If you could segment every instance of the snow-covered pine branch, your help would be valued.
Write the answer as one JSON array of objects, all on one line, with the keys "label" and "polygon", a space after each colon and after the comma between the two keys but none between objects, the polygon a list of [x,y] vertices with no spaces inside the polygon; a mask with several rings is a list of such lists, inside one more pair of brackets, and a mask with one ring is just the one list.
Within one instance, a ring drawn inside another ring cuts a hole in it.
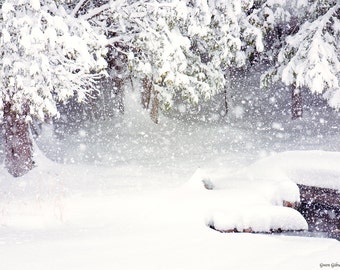
[{"label": "snow-covered pine branch", "polygon": [[76,17],[81,8],[90,0],[79,0],[77,4],[75,6],[70,14],[72,17]]},{"label": "snow-covered pine branch", "polygon": [[87,94],[94,86],[94,81],[107,65],[104,59],[106,41],[104,36],[99,35],[95,32],[87,21],[70,16],[62,6],[56,7],[54,1],[48,2],[38,9],[33,9],[30,1],[19,2],[12,0],[8,0],[3,5],[2,11],[3,19],[1,26],[2,30],[1,45],[0,49],[3,60],[0,64],[1,70],[0,79],[3,86],[1,93],[1,102],[11,102],[13,111],[21,113],[23,104],[30,103],[30,116],[42,119],[46,116],[57,116],[56,102],[64,101],[76,94],[80,102],[84,100]]},{"label": "snow-covered pine branch", "polygon": [[306,87],[314,93],[322,94],[328,102],[330,106],[340,110],[340,85],[339,81],[340,77],[340,22],[339,18],[340,10],[340,4],[338,4],[328,10],[326,14],[318,18],[314,21],[304,23],[297,34],[287,38],[287,44],[280,53],[278,60],[281,67],[279,71],[283,82],[287,85],[294,84],[298,87]]},{"label": "snow-covered pine branch", "polygon": [[[270,58],[275,61],[275,65],[263,77],[262,82],[263,86],[268,86],[269,82],[282,80],[286,85],[293,85],[298,88],[305,87],[309,89],[312,93],[322,94],[332,108],[340,109],[340,86],[339,82],[340,74],[340,24],[339,20],[340,6],[336,1],[323,1],[322,9],[318,1],[314,1],[309,7],[307,1],[302,1],[302,7],[295,10],[287,7],[283,10],[287,11],[285,22],[289,19],[291,23],[294,18],[304,18],[304,20],[295,20],[295,28],[290,31],[285,32],[281,38],[281,44],[277,49],[277,54]],[[282,23],[278,21],[273,24],[272,29]],[[277,20],[278,16],[272,16]]]},{"label": "snow-covered pine branch", "polygon": [[99,16],[104,12],[110,9],[111,7],[109,3],[108,3],[92,9],[85,14],[80,17],[84,20],[89,20],[97,16]]},{"label": "snow-covered pine branch", "polygon": [[54,0],[48,0],[41,2],[37,0],[6,0],[3,4],[1,10],[2,20],[0,24],[1,31],[0,46],[1,61],[0,66],[0,80],[1,84],[0,99],[0,119],[3,123],[5,142],[5,164],[9,172],[14,176],[21,176],[33,168],[33,149],[28,124],[34,117],[44,121],[46,117],[58,116],[57,103],[66,101],[70,98],[75,96],[78,101],[85,101],[88,94],[95,89],[95,80],[103,74],[106,67],[104,56],[106,52],[106,38],[102,35],[98,34],[86,20],[69,15],[62,5],[58,5]]},{"label": "snow-covered pine branch", "polygon": [[[135,76],[142,80],[147,76],[156,88],[160,105],[164,108],[170,108],[176,95],[195,104],[206,100],[218,93],[224,91],[225,83],[224,72],[227,67],[244,65],[250,51],[261,51],[263,48],[261,32],[255,28],[248,30],[246,14],[247,10],[252,4],[248,1],[208,1],[204,0],[198,1],[151,1],[138,1],[120,2],[119,6],[115,5],[110,11],[105,12],[111,23],[110,31],[115,33],[113,40],[126,45],[130,52],[128,57],[130,69]],[[254,49],[245,52],[245,47]]]}]

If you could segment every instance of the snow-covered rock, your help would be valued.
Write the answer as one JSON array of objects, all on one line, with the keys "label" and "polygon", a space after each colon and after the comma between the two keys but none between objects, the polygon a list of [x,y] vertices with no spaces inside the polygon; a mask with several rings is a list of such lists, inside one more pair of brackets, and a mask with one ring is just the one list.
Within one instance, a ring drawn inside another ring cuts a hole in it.
[{"label": "snow-covered rock", "polygon": [[207,219],[207,225],[219,231],[226,232],[235,230],[239,232],[245,231],[252,232],[263,232],[297,230],[308,230],[308,224],[300,213],[291,208],[276,206],[249,206],[242,208],[237,208],[229,212],[219,212],[213,213],[211,217]]}]

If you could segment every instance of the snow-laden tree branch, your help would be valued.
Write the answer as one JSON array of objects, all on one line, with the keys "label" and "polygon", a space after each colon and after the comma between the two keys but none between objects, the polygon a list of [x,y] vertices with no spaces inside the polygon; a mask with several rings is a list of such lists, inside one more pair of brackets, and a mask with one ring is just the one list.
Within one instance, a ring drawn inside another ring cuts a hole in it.
[{"label": "snow-laden tree branch", "polygon": [[[309,7],[307,1],[301,1],[300,4],[303,3],[302,8],[296,10],[285,7],[285,20],[288,24],[293,22],[293,18],[305,18],[300,22],[296,19],[294,25],[290,25],[291,30],[282,31],[278,38],[281,38],[281,44],[279,44],[277,53],[271,57],[275,62],[274,67],[269,70],[263,77],[263,86],[267,86],[269,82],[282,80],[286,85],[293,85],[298,88],[305,87],[314,93],[322,94],[332,108],[340,109],[340,86],[339,82],[340,76],[340,5],[335,1],[326,1],[320,6],[316,0]],[[273,16],[277,21],[269,20],[272,24],[271,29],[279,26],[282,21],[278,21],[277,16]],[[278,7],[274,10],[273,7],[266,12],[274,14]]]},{"label": "snow-laden tree branch", "polygon": [[111,7],[112,6],[108,3],[109,4],[104,4],[99,7],[94,8],[85,14],[80,17],[84,20],[89,20],[97,16],[99,16],[104,12],[110,9]]},{"label": "snow-laden tree branch", "polygon": [[[0,64],[1,71],[0,78],[3,86],[1,91],[0,106],[5,102],[11,102],[13,110],[21,114],[23,104],[29,103],[31,117],[37,117],[43,120],[46,115],[51,116],[57,115],[56,102],[66,100],[76,94],[79,101],[86,99],[87,92],[92,91],[95,79],[102,73],[106,65],[104,58],[106,41],[104,36],[98,35],[86,20],[72,18],[62,7],[56,7],[53,1],[36,10],[32,8],[30,2],[23,2],[19,4],[15,1],[9,0],[4,3],[2,10],[3,20],[1,26],[2,30],[1,45],[0,51],[3,59]],[[59,14],[53,13],[58,10]]]},{"label": "snow-laden tree branch", "polygon": [[63,6],[58,6],[54,0],[41,2],[34,0],[28,1],[7,0],[2,5],[1,14],[3,19],[0,23],[1,32],[0,45],[0,80],[1,84],[0,97],[0,119],[3,123],[5,138],[5,164],[9,172],[14,176],[20,176],[32,169],[34,163],[32,159],[33,155],[31,138],[29,134],[28,124],[34,117],[44,121],[46,117],[58,116],[57,103],[66,101],[70,98],[75,96],[78,101],[85,101],[88,94],[95,89],[95,81],[103,74],[106,67],[104,56],[106,52],[106,38],[96,32],[88,22],[80,18],[75,18],[67,13]]},{"label": "snow-laden tree branch", "polygon": [[294,83],[298,87],[306,87],[314,93],[323,94],[328,101],[330,106],[335,108],[340,109],[340,85],[339,81],[340,77],[340,22],[339,18],[340,12],[340,5],[338,4],[328,10],[326,14],[318,18],[314,21],[304,23],[296,35],[288,37],[286,41],[287,45],[282,50],[279,55],[278,61],[280,66],[279,72],[283,81],[286,85],[290,85]]},{"label": "snow-laden tree branch", "polygon": [[[128,1],[124,4],[104,12],[111,23],[109,30],[115,34],[111,40],[125,44],[129,51],[128,60],[130,70],[134,75],[142,80],[147,76],[151,79],[158,95],[160,105],[164,108],[171,108],[175,96],[179,96],[193,104],[197,104],[210,98],[218,93],[224,91],[226,82],[224,74],[224,70],[229,67],[245,65],[248,54],[263,50],[262,37],[262,32],[247,22],[246,12],[251,5],[250,1],[208,1],[204,0],[198,1]],[[245,46],[249,50],[244,50]]]}]

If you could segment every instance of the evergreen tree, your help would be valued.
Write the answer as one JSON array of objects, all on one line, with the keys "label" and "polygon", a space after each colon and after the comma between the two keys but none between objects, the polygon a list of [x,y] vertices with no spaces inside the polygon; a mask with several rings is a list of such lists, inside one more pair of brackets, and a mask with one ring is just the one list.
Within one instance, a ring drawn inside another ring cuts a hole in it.
[{"label": "evergreen tree", "polygon": [[106,41],[105,37],[97,33],[87,21],[70,15],[64,7],[53,1],[40,2],[36,0],[26,1],[8,0],[3,3],[1,11],[3,20],[0,25],[2,33],[0,43],[1,60],[0,65],[0,76],[1,84],[0,99],[1,117],[5,133],[4,139],[5,145],[5,164],[9,172],[14,176],[20,176],[32,169],[33,165],[32,157],[33,153],[31,139],[28,126],[34,117],[43,121],[46,117],[58,116],[57,103],[65,101],[71,97],[75,96],[79,102],[84,101],[89,93],[95,86],[95,80],[99,78],[106,65],[104,58]]},{"label": "evergreen tree", "polygon": [[150,1],[121,1],[106,13],[110,21],[110,30],[116,34],[112,39],[112,43],[124,44],[130,70],[134,76],[143,82],[142,99],[143,106],[150,109],[153,120],[157,122],[158,108],[168,109],[173,106],[174,98],[179,96],[189,104],[198,104],[225,90],[226,81],[225,70],[231,67],[244,65],[248,57],[255,52],[263,50],[262,37],[262,32],[247,21],[247,12],[251,5],[251,1],[209,1],[205,0],[195,1]]},{"label": "evergreen tree", "polygon": [[267,37],[270,31],[278,31],[279,35],[268,39],[272,44],[266,52],[266,56],[273,62],[273,65],[263,77],[263,86],[267,86],[271,82],[280,80],[290,88],[292,92],[292,118],[298,118],[302,116],[302,103],[301,88],[305,87],[313,93],[322,94],[330,106],[336,109],[340,109],[340,86],[339,82],[340,74],[340,4],[335,0],[306,0],[302,1],[266,1],[262,2],[258,9],[251,15],[251,22],[259,25],[266,31]]}]

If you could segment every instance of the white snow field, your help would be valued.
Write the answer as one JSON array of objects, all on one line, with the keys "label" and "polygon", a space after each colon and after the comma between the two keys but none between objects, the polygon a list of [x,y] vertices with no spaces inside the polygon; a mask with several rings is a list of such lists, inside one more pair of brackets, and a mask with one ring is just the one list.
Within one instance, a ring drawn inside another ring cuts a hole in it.
[{"label": "white snow field", "polygon": [[[321,264],[339,263],[340,245],[338,241],[329,239],[297,237],[265,234],[231,233],[220,233],[210,229],[207,225],[213,221],[216,228],[236,228],[241,229],[251,227],[255,230],[262,231],[272,228],[293,229],[306,229],[305,220],[295,210],[273,205],[267,194],[269,189],[274,194],[271,199],[277,196],[280,190],[273,191],[275,185],[262,184],[261,188],[254,185],[248,188],[235,182],[232,188],[208,190],[199,184],[198,172],[186,183],[177,187],[157,187],[149,182],[151,177],[156,182],[156,176],[141,173],[133,166],[119,169],[96,166],[74,166],[54,164],[45,159],[42,170],[37,168],[30,174],[20,179],[1,179],[1,194],[0,263],[1,269],[171,269],[319,269]],[[136,183],[144,180],[150,184],[145,187]],[[159,178],[170,178],[160,174]],[[1,175],[7,175],[2,169]]]},{"label": "white snow field", "polygon": [[340,189],[340,154],[338,122],[338,113],[327,117],[329,128],[335,127],[332,132],[316,131],[308,132],[311,119],[303,120],[292,126],[288,115],[285,123],[267,122],[256,129],[222,123],[209,124],[184,122],[163,118],[158,126],[153,125],[142,112],[133,115],[127,108],[125,116],[120,119],[102,121],[79,130],[61,142],[53,137],[50,127],[46,126],[37,143],[44,153],[37,149],[36,153],[37,168],[21,178],[12,178],[1,165],[0,174],[0,270],[30,270],[156,269],[214,270],[221,269],[306,269],[337,268],[340,263],[340,242],[333,239],[290,236],[280,234],[222,233],[212,230],[209,225],[221,230],[236,229],[240,231],[250,228],[258,232],[267,232],[272,229],[294,230],[307,229],[307,223],[296,210],[282,207],[283,200],[294,201],[300,200],[296,182]]}]

